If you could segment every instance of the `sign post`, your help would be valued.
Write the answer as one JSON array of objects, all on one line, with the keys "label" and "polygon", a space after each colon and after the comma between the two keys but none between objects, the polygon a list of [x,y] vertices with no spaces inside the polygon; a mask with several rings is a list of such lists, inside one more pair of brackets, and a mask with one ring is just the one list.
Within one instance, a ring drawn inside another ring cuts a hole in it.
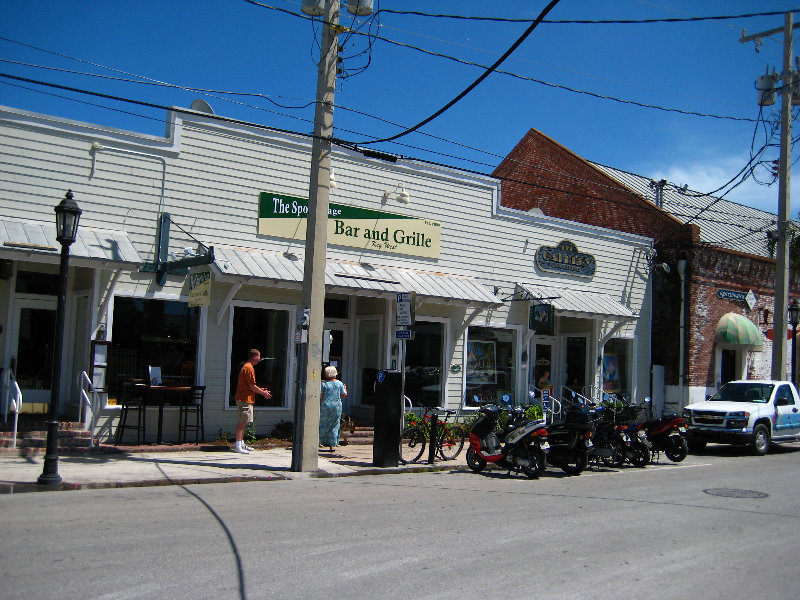
[{"label": "sign post", "polygon": [[[401,328],[395,330],[395,337],[398,341],[400,356],[401,384],[401,401],[403,405],[401,415],[405,415],[405,383],[406,349],[406,340],[413,339],[413,327],[414,323],[416,294],[413,292],[405,293],[398,293],[396,299],[396,326]],[[402,432],[403,424],[402,418],[400,425]]]}]

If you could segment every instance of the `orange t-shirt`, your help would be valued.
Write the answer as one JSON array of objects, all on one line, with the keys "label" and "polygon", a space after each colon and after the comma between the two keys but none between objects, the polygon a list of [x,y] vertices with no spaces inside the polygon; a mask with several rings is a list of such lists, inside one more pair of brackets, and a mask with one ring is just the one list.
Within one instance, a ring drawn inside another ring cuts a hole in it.
[{"label": "orange t-shirt", "polygon": [[235,397],[235,401],[243,402],[251,404],[255,404],[255,392],[252,391],[251,384],[255,385],[256,383],[254,368],[252,364],[247,361],[241,368],[238,378],[237,389]]}]

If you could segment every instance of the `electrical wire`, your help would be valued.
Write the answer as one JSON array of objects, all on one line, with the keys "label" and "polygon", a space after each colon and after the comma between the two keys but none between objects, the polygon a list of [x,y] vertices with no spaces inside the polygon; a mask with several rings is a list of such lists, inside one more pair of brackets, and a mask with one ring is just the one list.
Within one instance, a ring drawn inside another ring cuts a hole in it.
[{"label": "electrical wire", "polygon": [[466,96],[503,63],[532,33],[536,28],[544,17],[557,5],[560,0],[551,0],[545,8],[540,13],[534,21],[497,61],[464,90],[449,102],[431,115],[425,119],[413,126],[392,136],[381,139],[363,142],[358,142],[359,145],[371,144],[396,140],[415,131],[435,119],[448,110]]}]

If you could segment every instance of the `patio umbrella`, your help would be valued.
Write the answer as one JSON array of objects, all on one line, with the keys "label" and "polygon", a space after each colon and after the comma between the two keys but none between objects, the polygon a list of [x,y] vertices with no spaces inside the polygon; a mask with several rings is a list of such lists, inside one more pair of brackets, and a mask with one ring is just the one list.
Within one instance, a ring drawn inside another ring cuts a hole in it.
[{"label": "patio umbrella", "polygon": [[763,342],[761,333],[755,325],[746,316],[736,313],[731,312],[724,315],[717,324],[715,335],[715,342],[731,345],[754,347],[763,347]]}]

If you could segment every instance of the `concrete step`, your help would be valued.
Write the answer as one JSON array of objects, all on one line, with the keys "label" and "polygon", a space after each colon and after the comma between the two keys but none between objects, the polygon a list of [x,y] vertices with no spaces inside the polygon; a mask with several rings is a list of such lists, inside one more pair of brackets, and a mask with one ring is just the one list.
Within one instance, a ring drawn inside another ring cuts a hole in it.
[{"label": "concrete step", "polygon": [[354,427],[356,428],[341,431],[340,436],[343,442],[353,445],[374,445],[374,427]]}]

